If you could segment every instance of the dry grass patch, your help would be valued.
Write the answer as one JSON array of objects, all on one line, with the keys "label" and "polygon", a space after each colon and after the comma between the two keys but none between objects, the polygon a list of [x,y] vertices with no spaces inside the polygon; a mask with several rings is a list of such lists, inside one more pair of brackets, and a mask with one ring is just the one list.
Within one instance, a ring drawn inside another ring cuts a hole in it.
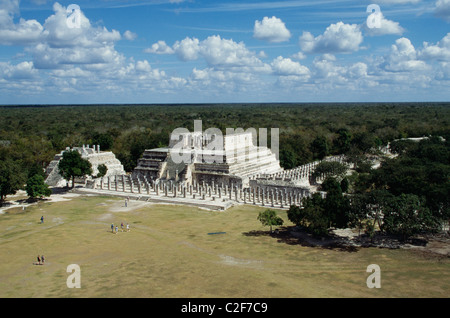
[{"label": "dry grass patch", "polygon": [[[186,206],[161,205],[131,201],[126,209],[123,200],[106,197],[81,197],[68,201],[40,203],[28,208],[24,213],[9,213],[0,216],[0,246],[6,261],[0,262],[0,297],[447,297],[450,289],[449,274],[449,259],[433,259],[422,257],[411,251],[373,248],[359,248],[351,251],[304,246],[295,238],[282,238],[269,235],[256,218],[262,207],[238,206],[224,212],[208,211]],[[381,266],[382,289],[370,289],[366,287],[367,266],[374,263]],[[81,289],[69,289],[66,285],[68,264],[78,264],[81,268]],[[131,232],[111,233],[111,222],[120,226],[121,222],[130,224]],[[37,255],[46,256],[46,264],[42,266],[33,265]],[[285,211],[278,213],[289,227]],[[44,225],[38,222],[42,214],[45,219]],[[223,234],[208,235],[212,232],[227,232]]]}]

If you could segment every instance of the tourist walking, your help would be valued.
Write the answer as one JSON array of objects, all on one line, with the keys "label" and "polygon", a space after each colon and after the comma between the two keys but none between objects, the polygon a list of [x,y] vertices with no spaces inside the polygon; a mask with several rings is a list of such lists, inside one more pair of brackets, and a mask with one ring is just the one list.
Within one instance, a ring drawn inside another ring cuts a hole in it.
[{"label": "tourist walking", "polygon": [[113,234],[114,232],[114,224],[112,223],[111,226],[111,230]]},{"label": "tourist walking", "polygon": [[41,260],[39,254],[37,257],[38,265],[42,264],[41,263]]},{"label": "tourist walking", "polygon": [[44,264],[45,260],[44,255],[42,255],[41,258],[42,264]]},{"label": "tourist walking", "polygon": [[41,220],[41,224],[44,223],[44,217],[42,215],[40,219]]},{"label": "tourist walking", "polygon": [[118,230],[118,226],[116,226],[115,229],[115,234],[117,234]]}]

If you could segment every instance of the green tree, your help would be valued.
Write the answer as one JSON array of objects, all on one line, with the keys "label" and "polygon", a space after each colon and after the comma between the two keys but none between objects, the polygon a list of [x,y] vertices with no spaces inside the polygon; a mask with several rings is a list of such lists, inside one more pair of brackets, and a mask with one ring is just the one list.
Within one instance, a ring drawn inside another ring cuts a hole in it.
[{"label": "green tree", "polygon": [[361,151],[363,153],[364,153],[368,152],[371,148],[375,147],[375,137],[373,134],[366,132],[357,132],[359,133],[355,133],[351,141],[351,144]]},{"label": "green tree", "polygon": [[345,128],[341,128],[336,132],[338,136],[337,137],[334,141],[333,144],[336,153],[343,154],[347,152],[350,148],[351,140],[352,136],[349,130]]},{"label": "green tree", "polygon": [[296,156],[293,150],[291,149],[283,149],[281,150],[280,151],[280,165],[285,169],[291,169],[296,167],[297,165],[297,161]]},{"label": "green tree", "polygon": [[314,193],[311,197],[307,197],[303,199],[302,204],[302,208],[295,205],[292,205],[287,212],[288,219],[292,222],[298,226],[305,227],[307,231],[315,235],[319,236],[328,235],[328,228],[329,220],[324,208],[324,200],[320,193]]},{"label": "green tree", "polygon": [[349,216],[349,224],[353,227],[357,227],[359,232],[359,236],[361,235],[361,231],[364,227],[364,222],[366,221],[368,213],[368,201],[367,203],[368,198],[366,193],[359,193],[351,195],[350,199]]},{"label": "green tree", "polygon": [[394,197],[383,203],[383,215],[384,213],[382,228],[387,233],[400,235],[404,240],[415,234],[422,232],[422,231],[431,232],[438,228],[438,224],[429,209],[425,206],[423,201],[418,196],[410,194],[401,194],[400,196]]},{"label": "green tree", "polygon": [[87,160],[82,158],[80,153],[75,150],[71,151],[65,151],[58,165],[60,175],[69,182],[72,178],[72,188],[74,187],[75,181],[75,177],[81,177],[92,174],[92,167],[91,163]]},{"label": "green tree", "polygon": [[287,216],[290,221],[298,226],[301,226],[306,227],[307,225],[307,214],[306,214],[304,209],[296,205],[291,205],[287,212]]},{"label": "green tree", "polygon": [[333,226],[338,228],[342,228],[347,226],[350,220],[349,217],[349,211],[350,207],[348,198],[343,195],[342,190],[339,182],[335,178],[329,177],[322,183],[322,189],[327,192],[326,197],[324,200],[324,208],[329,220],[329,227]]},{"label": "green tree", "polygon": [[314,158],[321,160],[322,159],[329,154],[329,149],[327,141],[325,137],[323,136],[317,136],[312,142],[310,147],[311,151],[313,154]]},{"label": "green tree", "polygon": [[42,175],[40,176],[45,177],[45,172],[41,165],[40,165],[36,163],[29,168],[28,173],[28,178],[30,178],[37,174]]},{"label": "green tree", "polygon": [[51,195],[52,191],[47,184],[45,184],[44,178],[43,176],[39,174],[35,174],[35,175],[28,178],[26,186],[26,191],[29,197],[33,199]]},{"label": "green tree", "polygon": [[106,165],[104,164],[100,164],[97,169],[98,169],[98,172],[97,177],[100,178],[106,175],[108,169]]},{"label": "green tree", "polygon": [[305,215],[305,223],[307,226],[308,231],[315,235],[319,236],[323,236],[328,234],[329,222],[329,218],[326,212],[324,205],[324,200],[320,193],[314,193],[311,197],[307,197],[303,199],[303,212]]},{"label": "green tree", "polygon": [[277,215],[275,211],[270,209],[267,209],[266,211],[260,212],[257,218],[262,224],[264,226],[270,226],[270,231],[272,234],[272,226],[278,226],[283,224],[283,219],[278,216]]},{"label": "green tree", "polygon": [[350,183],[348,179],[348,178],[345,177],[341,180],[340,185],[341,189],[344,193],[348,191]]},{"label": "green tree", "polygon": [[312,175],[314,178],[323,177],[334,177],[340,179],[342,179],[345,175],[348,169],[347,165],[334,161],[321,161],[316,167]]},{"label": "green tree", "polygon": [[92,138],[92,143],[95,145],[99,145],[101,150],[109,150],[113,147],[114,141],[114,137],[107,133],[95,133],[93,137]]},{"label": "green tree", "polygon": [[12,195],[16,193],[20,189],[24,186],[26,177],[21,166],[18,162],[11,159],[7,159],[5,160],[0,160],[0,204],[4,201],[7,195]]}]

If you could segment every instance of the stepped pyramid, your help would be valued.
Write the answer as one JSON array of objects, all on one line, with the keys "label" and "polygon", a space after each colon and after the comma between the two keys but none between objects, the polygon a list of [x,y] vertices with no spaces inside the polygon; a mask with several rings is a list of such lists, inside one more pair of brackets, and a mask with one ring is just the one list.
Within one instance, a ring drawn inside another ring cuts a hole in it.
[{"label": "stepped pyramid", "polygon": [[107,172],[105,176],[120,175],[126,174],[125,173],[123,166],[119,160],[115,156],[112,152],[104,151],[100,151],[100,146],[94,145],[92,149],[89,145],[84,145],[81,147],[74,147],[72,148],[68,147],[63,151],[55,156],[46,169],[46,178],[45,183],[51,186],[65,186],[66,182],[59,173],[58,165],[65,151],[77,150],[81,154],[82,158],[87,159],[91,163],[92,167],[93,176],[98,175],[98,166],[102,164],[106,165],[107,169]]},{"label": "stepped pyramid", "polygon": [[[159,180],[174,180],[191,184],[195,182],[200,183],[235,184],[248,185],[249,179],[261,174],[271,174],[283,171],[275,154],[268,147],[254,146],[252,132],[247,132],[228,134],[224,136],[196,132],[192,133],[177,134],[180,138],[170,138],[171,142],[168,148],[146,149],[133,172],[133,177],[144,176],[148,179]],[[217,140],[222,137],[222,149],[211,149],[210,145]],[[185,162],[174,162],[174,152],[189,159]]]}]

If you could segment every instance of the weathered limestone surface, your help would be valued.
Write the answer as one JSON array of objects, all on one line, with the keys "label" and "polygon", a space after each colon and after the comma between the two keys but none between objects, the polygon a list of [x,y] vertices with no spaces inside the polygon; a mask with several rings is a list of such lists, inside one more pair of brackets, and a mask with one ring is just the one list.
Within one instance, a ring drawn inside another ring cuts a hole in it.
[{"label": "weathered limestone surface", "polygon": [[46,169],[46,183],[51,186],[65,186],[66,182],[59,173],[58,165],[63,155],[64,151],[72,150],[76,150],[81,153],[82,158],[87,159],[91,163],[93,172],[92,175],[95,176],[98,174],[98,166],[102,164],[106,165],[107,171],[105,177],[125,174],[123,166],[119,160],[115,156],[112,152],[104,151],[100,151],[100,146],[93,146],[92,148],[88,145],[84,145],[80,147],[67,148],[59,154],[55,154],[54,160],[50,162]]},{"label": "weathered limestone surface", "polygon": [[[267,147],[254,146],[251,132],[245,132],[225,136],[223,142],[223,148],[211,150],[209,143],[216,139],[214,135],[204,137],[198,133],[185,134],[177,143],[171,139],[170,147],[146,150],[139,161],[137,166],[133,172],[133,177],[145,176],[149,179],[176,180],[190,184],[194,182],[221,183],[239,183],[247,186],[250,178],[260,174],[271,174],[283,171],[275,154]],[[176,163],[171,152],[180,142],[184,148],[180,149],[180,154],[186,155],[187,161]]]}]

